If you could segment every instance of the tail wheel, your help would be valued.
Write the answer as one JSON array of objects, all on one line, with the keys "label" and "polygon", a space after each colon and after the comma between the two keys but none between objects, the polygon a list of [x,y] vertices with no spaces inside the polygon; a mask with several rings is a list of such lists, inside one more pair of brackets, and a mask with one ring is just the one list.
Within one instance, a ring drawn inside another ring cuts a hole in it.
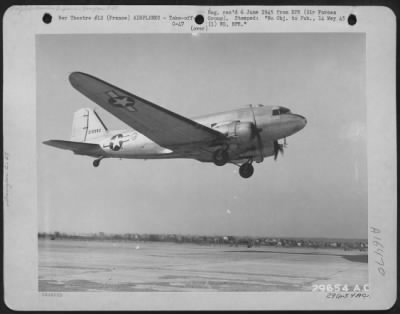
[{"label": "tail wheel", "polygon": [[254,172],[254,168],[251,163],[246,163],[239,167],[239,172],[240,176],[244,178],[248,178],[252,176]]},{"label": "tail wheel", "polygon": [[222,166],[226,164],[229,160],[229,155],[227,151],[226,150],[218,149],[218,150],[214,152],[213,158],[214,162],[217,166]]},{"label": "tail wheel", "polygon": [[100,159],[97,159],[93,161],[93,165],[94,167],[98,167],[100,163]]}]

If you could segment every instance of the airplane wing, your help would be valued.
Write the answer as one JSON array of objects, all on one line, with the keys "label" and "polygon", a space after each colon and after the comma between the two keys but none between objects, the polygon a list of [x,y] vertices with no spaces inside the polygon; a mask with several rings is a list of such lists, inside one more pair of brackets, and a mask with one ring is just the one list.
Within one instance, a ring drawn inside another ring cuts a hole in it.
[{"label": "airplane wing", "polygon": [[70,150],[74,152],[76,154],[87,155],[95,157],[99,157],[103,155],[105,153],[104,152],[98,144],[97,144],[78,142],[59,140],[49,140],[43,142],[44,144],[58,148],[63,149]]},{"label": "airplane wing", "polygon": [[79,72],[73,72],[69,77],[70,82],[75,89],[134,129],[143,134],[161,146],[172,149],[186,145],[192,145],[197,143],[201,146],[207,146],[212,143],[221,142],[226,139],[224,135],[217,131],[202,125],[190,119],[186,118],[121,89],[90,75]]}]

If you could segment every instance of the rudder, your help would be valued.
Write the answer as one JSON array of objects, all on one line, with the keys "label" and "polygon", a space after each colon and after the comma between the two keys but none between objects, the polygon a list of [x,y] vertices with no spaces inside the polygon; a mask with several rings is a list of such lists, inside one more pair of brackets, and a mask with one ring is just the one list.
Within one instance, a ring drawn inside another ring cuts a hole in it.
[{"label": "rudder", "polygon": [[72,130],[71,141],[82,142],[87,142],[94,139],[105,135],[108,131],[106,127],[103,122],[95,111],[95,110],[88,108],[82,108],[75,112],[73,117]]}]

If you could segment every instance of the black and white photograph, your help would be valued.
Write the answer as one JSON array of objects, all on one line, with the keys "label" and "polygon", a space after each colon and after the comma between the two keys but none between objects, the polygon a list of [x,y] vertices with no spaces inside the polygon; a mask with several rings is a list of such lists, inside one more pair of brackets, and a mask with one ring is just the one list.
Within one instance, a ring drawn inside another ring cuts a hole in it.
[{"label": "black and white photograph", "polygon": [[365,70],[365,36],[361,34],[202,34],[113,35],[37,35],[37,75],[39,255],[39,291],[46,291],[311,291],[314,285],[337,282],[350,286],[368,284],[367,227],[367,206]]},{"label": "black and white photograph", "polygon": [[[226,12],[207,10],[205,23],[194,14],[138,15],[115,9],[109,15],[76,10],[72,14],[61,10],[51,15],[54,26],[70,21],[73,31],[40,31],[34,34],[33,106],[34,120],[30,146],[36,154],[33,160],[36,208],[30,234],[33,238],[32,287],[43,297],[64,300],[69,296],[89,296],[93,302],[108,292],[125,298],[146,293],[149,297],[143,308],[157,308],[150,300],[169,293],[180,298],[205,293],[215,299],[227,292],[232,297],[252,293],[261,298],[276,292],[294,293],[336,301],[347,298],[367,302],[371,293],[371,276],[385,277],[389,271],[376,259],[384,254],[384,228],[370,220],[376,192],[373,187],[377,171],[371,170],[370,163],[379,164],[379,158],[371,152],[371,129],[385,126],[380,121],[371,128],[367,33],[362,31],[316,30],[292,31],[208,31],[214,24],[246,27],[256,17],[292,18],[298,14],[312,16],[311,10],[298,10],[257,9],[244,13]],[[146,25],[165,19],[175,28],[191,25],[190,31],[149,31],[143,26],[133,31],[110,31],[102,16],[114,23],[127,23],[136,18]],[[316,11],[315,18],[330,16],[348,23],[339,12],[329,9]],[[84,23],[96,23],[96,18],[106,31],[87,31]],[[12,202],[10,185],[6,185],[6,202]],[[6,148],[5,163],[11,163],[11,155]],[[236,308],[222,304],[215,301],[216,308]],[[224,22],[232,17],[235,22]]]}]

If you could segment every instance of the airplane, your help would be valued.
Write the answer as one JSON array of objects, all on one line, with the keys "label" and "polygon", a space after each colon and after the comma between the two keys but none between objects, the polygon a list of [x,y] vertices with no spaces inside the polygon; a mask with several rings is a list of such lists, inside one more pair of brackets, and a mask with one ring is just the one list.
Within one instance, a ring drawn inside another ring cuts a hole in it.
[{"label": "airplane", "polygon": [[[72,135],[70,141],[62,140],[49,140],[42,143],[61,149],[70,150],[75,154],[94,157],[93,166],[97,168],[103,158],[156,159],[188,158],[197,160],[201,162],[211,162],[218,166],[222,166],[230,163],[239,167],[239,173],[242,178],[248,178],[252,176],[254,171],[253,162],[260,163],[267,157],[274,156],[275,161],[279,153],[283,154],[283,149],[286,145],[286,137],[290,136],[304,128],[307,123],[306,118],[298,114],[292,113],[290,109],[280,106],[251,105],[240,109],[201,116],[193,119],[189,119],[146,100],[93,76],[82,72],[74,72],[69,75],[69,80],[72,86],[82,94],[129,126],[127,130],[109,130],[94,109],[86,108],[80,109],[74,113],[72,127]],[[279,143],[283,138],[284,144]]]}]

